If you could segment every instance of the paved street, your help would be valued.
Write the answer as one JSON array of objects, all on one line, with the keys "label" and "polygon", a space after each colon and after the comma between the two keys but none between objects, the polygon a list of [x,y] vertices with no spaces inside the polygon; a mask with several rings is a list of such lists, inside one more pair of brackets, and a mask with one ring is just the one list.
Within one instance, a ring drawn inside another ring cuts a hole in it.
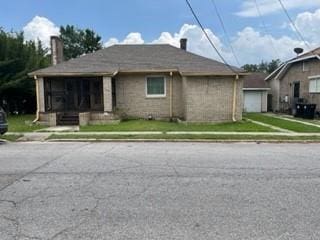
[{"label": "paved street", "polygon": [[62,240],[81,239],[139,239],[198,239],[253,239],[258,240],[281,239],[320,239],[320,144],[262,144],[180,143],[30,143],[0,143],[0,240],[21,239],[25,240],[48,239]]}]

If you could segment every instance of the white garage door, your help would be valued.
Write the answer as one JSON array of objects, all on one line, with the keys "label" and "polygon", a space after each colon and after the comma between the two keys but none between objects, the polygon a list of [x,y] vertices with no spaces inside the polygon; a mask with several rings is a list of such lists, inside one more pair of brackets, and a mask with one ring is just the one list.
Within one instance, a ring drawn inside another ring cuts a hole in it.
[{"label": "white garage door", "polygon": [[244,111],[247,112],[260,112],[262,111],[261,92],[262,91],[244,91]]}]

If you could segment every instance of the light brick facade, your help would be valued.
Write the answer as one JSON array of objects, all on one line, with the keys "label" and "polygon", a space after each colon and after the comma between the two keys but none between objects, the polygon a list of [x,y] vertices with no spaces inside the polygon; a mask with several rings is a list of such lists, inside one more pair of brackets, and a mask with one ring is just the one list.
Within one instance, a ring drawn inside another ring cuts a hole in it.
[{"label": "light brick facade", "polygon": [[[120,74],[115,78],[116,88],[116,106],[117,110],[126,115],[131,117],[146,118],[150,115],[157,119],[168,118],[170,117],[170,81],[172,81],[172,108],[173,106],[172,113],[173,117],[181,118],[183,116],[182,89],[182,82],[181,77],[177,74],[173,74],[172,78],[169,73],[156,74],[142,73],[140,74]],[[166,85],[166,97],[146,97],[146,76],[165,76]]]},{"label": "light brick facade", "polygon": [[[88,111],[79,113],[79,121],[80,125],[95,124],[101,124],[116,120],[118,114],[120,117],[137,118],[147,118],[151,116],[156,119],[163,119],[176,118],[183,119],[189,122],[211,122],[232,121],[233,103],[233,95],[234,77],[182,77],[177,73],[169,74],[171,73],[126,73],[119,73],[113,79],[110,77],[103,77],[103,107],[104,111]],[[166,95],[162,97],[151,97],[146,95],[146,80],[148,76],[163,76],[165,79]],[[242,119],[242,92],[243,80],[237,80],[235,117],[237,121]],[[53,124],[52,120],[49,121],[49,114],[56,114],[42,112],[40,120],[49,122]]]},{"label": "light brick facade", "polygon": [[[317,110],[320,110],[320,93],[309,93],[309,76],[315,76],[320,75],[320,62],[317,58],[305,61],[297,62],[292,64],[284,75],[280,80],[274,79],[269,80],[269,85],[271,89],[270,93],[272,94],[272,103],[273,111],[279,111],[281,112],[290,110],[293,106],[294,108],[293,88],[295,82],[300,82],[300,98],[304,99],[309,103],[317,104]],[[288,102],[285,102],[285,97],[288,96]]]},{"label": "light brick facade", "polygon": [[104,111],[107,112],[112,112],[112,84],[111,77],[103,77],[103,97]]},{"label": "light brick facade", "polygon": [[[184,98],[185,120],[192,122],[211,122],[230,121],[232,120],[233,102],[233,91],[234,77],[186,77],[184,80]],[[243,83],[242,79],[237,80],[236,99],[236,107],[235,116],[236,120],[242,120],[242,91]]]},{"label": "light brick facade", "polygon": [[[221,78],[213,77],[182,77],[175,73],[172,78],[169,74],[157,74],[165,77],[166,81],[166,96],[158,98],[150,98],[146,96],[146,77],[153,74],[120,74],[116,79],[116,106],[119,111],[123,112],[128,116],[132,117],[145,118],[150,115],[156,118],[170,118],[170,86],[169,81],[173,80],[172,89],[173,118],[181,118],[191,122],[232,121],[233,88],[233,83],[234,77],[225,77]],[[239,120],[242,118],[242,88],[243,84],[241,79],[237,80],[236,101],[236,119]]]}]

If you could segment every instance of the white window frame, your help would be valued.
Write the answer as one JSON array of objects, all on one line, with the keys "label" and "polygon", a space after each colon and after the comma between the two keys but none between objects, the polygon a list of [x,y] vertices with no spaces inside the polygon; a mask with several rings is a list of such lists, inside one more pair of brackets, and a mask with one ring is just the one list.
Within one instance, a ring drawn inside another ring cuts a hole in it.
[{"label": "white window frame", "polygon": [[[149,75],[145,77],[145,94],[147,98],[162,98],[166,97],[166,76],[162,75]],[[160,77],[164,79],[164,94],[148,94],[148,88],[147,86],[148,82],[148,78],[157,78],[155,77],[159,78],[160,78]]]},{"label": "white window frame", "polygon": [[[320,93],[320,79],[320,75],[315,75],[317,76],[310,76],[308,77],[309,81],[309,93]],[[315,84],[315,90],[311,89],[311,81],[316,81]],[[318,88],[319,90],[317,90]]]}]

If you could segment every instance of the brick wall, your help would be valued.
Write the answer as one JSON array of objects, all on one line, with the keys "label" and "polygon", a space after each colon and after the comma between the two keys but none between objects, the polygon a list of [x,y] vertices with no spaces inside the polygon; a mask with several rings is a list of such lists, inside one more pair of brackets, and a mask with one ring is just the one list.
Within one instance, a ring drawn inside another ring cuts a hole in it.
[{"label": "brick wall", "polygon": [[294,102],[293,99],[293,83],[299,81],[300,83],[300,98],[304,98],[310,103],[317,104],[317,110],[320,110],[320,94],[309,93],[309,81],[308,77],[311,76],[320,75],[320,64],[319,60],[312,59],[314,60],[309,60],[305,62],[305,71],[302,70],[302,62],[298,62],[291,65],[291,66],[287,72],[280,81],[280,100],[284,98],[287,94],[289,97],[289,103],[285,103],[281,100],[279,104],[280,111],[285,111],[292,107]]},{"label": "brick wall", "polygon": [[[126,115],[131,117],[146,118],[149,114],[156,118],[170,118],[170,85],[171,77],[168,73],[162,74],[147,74],[121,74],[117,75],[116,80],[116,107],[120,112],[124,112]],[[160,76],[164,76],[166,79],[166,97],[151,98],[146,96],[146,76],[151,76],[153,75]],[[173,100],[172,98],[173,106],[173,117],[178,117],[182,119],[183,115],[182,90],[181,77],[174,73],[173,78]]]},{"label": "brick wall", "polygon": [[[215,77],[186,77],[184,80],[184,88],[185,116],[187,121],[194,122],[204,122],[213,121],[217,122],[224,121],[232,121],[233,91],[233,77],[225,77],[221,78]],[[239,79],[237,84],[236,115],[237,120],[242,120],[242,94],[243,80]]]}]

